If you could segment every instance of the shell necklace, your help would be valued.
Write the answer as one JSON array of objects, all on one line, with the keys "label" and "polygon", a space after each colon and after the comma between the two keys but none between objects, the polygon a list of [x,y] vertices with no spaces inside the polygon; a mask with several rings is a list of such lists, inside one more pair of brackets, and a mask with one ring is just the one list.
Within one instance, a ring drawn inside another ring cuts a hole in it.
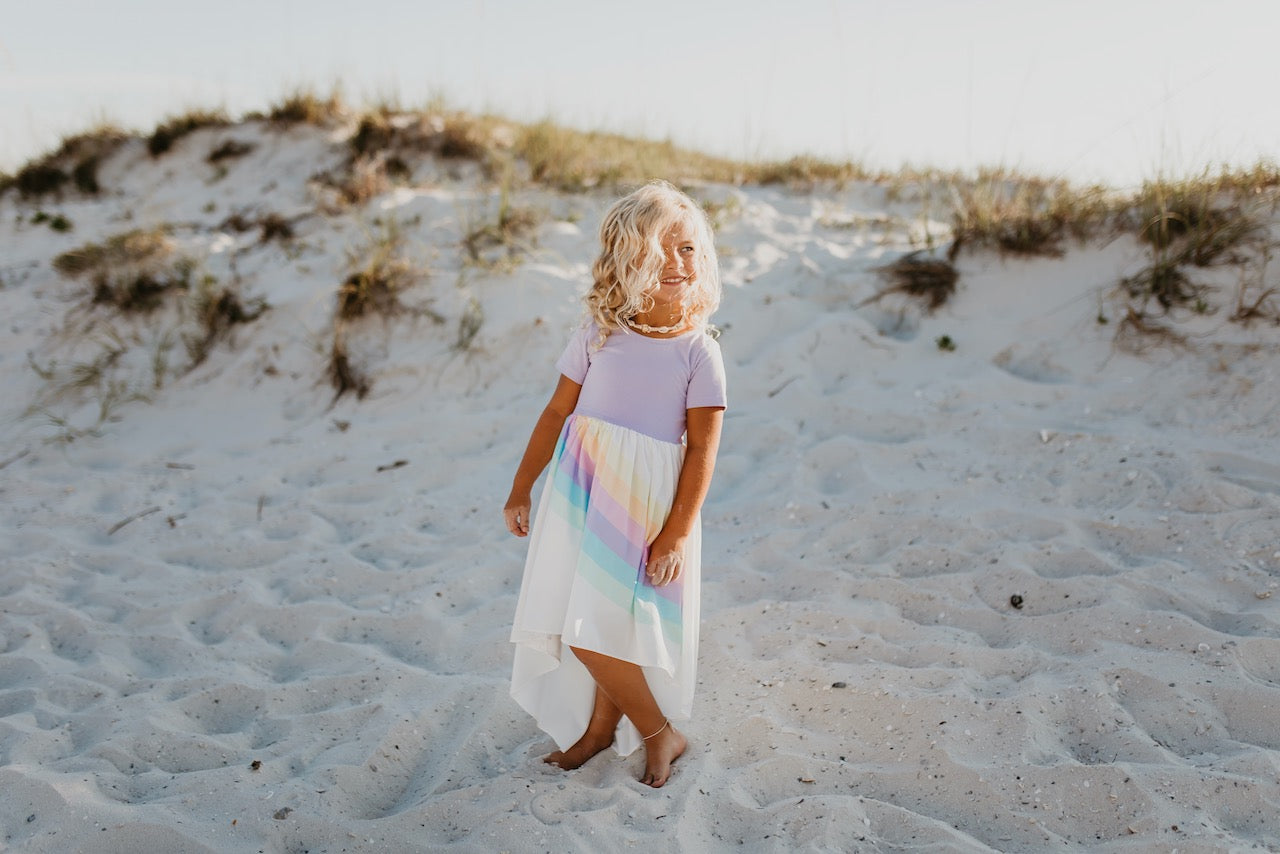
[{"label": "shell necklace", "polygon": [[638,322],[633,319],[626,319],[626,324],[640,332],[654,334],[663,334],[677,331],[683,327],[685,320],[682,314],[673,324],[665,326],[652,326]]}]

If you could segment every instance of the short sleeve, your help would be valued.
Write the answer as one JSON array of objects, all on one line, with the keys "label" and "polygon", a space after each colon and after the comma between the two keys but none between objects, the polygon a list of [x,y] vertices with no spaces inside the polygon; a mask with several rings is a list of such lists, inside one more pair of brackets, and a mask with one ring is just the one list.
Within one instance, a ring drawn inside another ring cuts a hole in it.
[{"label": "short sleeve", "polygon": [[589,337],[594,325],[590,324],[578,329],[573,335],[556,363],[557,370],[563,375],[580,385],[584,382],[590,362],[589,353]]},{"label": "short sleeve", "polygon": [[718,342],[708,336],[704,336],[703,345],[694,352],[691,377],[686,398],[686,408],[709,407],[727,407],[727,386],[724,365]]}]

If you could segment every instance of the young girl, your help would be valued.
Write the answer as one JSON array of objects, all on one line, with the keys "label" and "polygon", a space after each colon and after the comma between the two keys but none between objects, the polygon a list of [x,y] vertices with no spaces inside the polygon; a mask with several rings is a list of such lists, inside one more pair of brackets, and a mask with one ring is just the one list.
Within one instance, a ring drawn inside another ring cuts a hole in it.
[{"label": "young girl", "polygon": [[560,747],[543,761],[573,770],[612,744],[623,757],[642,744],[646,750],[643,783],[661,788],[688,742],[670,721],[690,717],[697,655],[700,581],[700,509],[711,480],[726,400],[724,369],[718,345],[708,333],[708,319],[721,300],[719,272],[709,221],[693,201],[667,183],[654,181],[620,200],[607,213],[600,231],[602,250],[593,267],[593,284],[585,299],[591,320],[574,335],[556,365],[562,376],[533,431],[503,512],[508,529],[518,537],[530,533],[531,487],[548,462],[552,463],[534,525],[511,637],[516,646],[511,693]]}]

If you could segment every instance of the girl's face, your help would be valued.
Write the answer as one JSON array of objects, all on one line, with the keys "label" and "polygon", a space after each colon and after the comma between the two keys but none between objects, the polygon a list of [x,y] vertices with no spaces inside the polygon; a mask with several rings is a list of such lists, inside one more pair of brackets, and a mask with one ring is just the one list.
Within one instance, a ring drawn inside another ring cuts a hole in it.
[{"label": "girl's face", "polygon": [[689,223],[680,221],[661,238],[664,261],[658,284],[652,287],[648,292],[657,306],[680,305],[688,287],[696,280],[698,251],[695,231]]}]

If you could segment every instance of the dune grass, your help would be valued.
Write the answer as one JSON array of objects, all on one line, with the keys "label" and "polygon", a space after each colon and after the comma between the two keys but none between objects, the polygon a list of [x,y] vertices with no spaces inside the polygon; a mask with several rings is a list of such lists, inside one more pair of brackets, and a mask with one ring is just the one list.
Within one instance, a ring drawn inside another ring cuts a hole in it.
[{"label": "dune grass", "polygon": [[156,158],[169,151],[177,141],[195,131],[205,128],[227,127],[233,122],[223,109],[194,110],[168,118],[154,129],[147,141],[148,152]]},{"label": "dune grass", "polygon": [[[542,187],[566,193],[617,192],[658,176],[694,190],[699,184],[778,186],[795,193],[842,187],[855,182],[883,188],[889,204],[919,206],[925,248],[881,269],[889,292],[921,300],[926,311],[936,310],[955,292],[958,256],[965,251],[1025,257],[1062,255],[1070,245],[1131,237],[1149,252],[1145,266],[1113,284],[1117,328],[1130,335],[1163,328],[1159,318],[1175,313],[1221,314],[1240,323],[1280,320],[1280,294],[1259,271],[1245,276],[1232,301],[1216,304],[1198,269],[1225,264],[1264,266],[1270,254],[1272,224],[1280,198],[1280,168],[1272,162],[1181,177],[1157,176],[1131,192],[1077,185],[1003,169],[985,169],[969,174],[905,167],[897,172],[874,172],[857,163],[801,156],[775,161],[745,161],[705,154],[659,140],[568,127],[551,120],[524,122],[452,109],[438,102],[414,111],[389,102],[357,110],[345,104],[339,94],[297,90],[253,118],[281,129],[302,123],[329,129],[348,153],[342,165],[317,180],[334,190],[336,208],[368,203],[398,183],[413,183],[416,169],[430,160],[433,174],[460,177],[469,164],[483,180],[500,185],[499,213],[465,224],[461,244],[467,264],[483,266],[511,260],[533,238],[538,213],[510,204],[513,191]],[[15,188],[24,200],[75,190],[87,194],[98,193],[97,166],[129,139],[144,139],[150,152],[158,157],[193,130],[232,122],[222,110],[195,110],[166,120],[144,138],[105,124],[65,140],[58,150],[0,179],[0,192]],[[340,286],[335,324],[342,326],[364,312],[394,313],[402,272],[378,247],[391,245],[385,239],[374,246]],[[144,309],[155,301],[146,274],[97,288],[103,302]],[[69,252],[54,264],[68,276],[91,255],[119,250],[108,245]],[[244,155],[250,147],[237,143],[208,153],[210,163]],[[263,239],[288,238],[288,228],[263,224]],[[117,258],[93,275],[105,280],[107,267],[137,269]],[[347,330],[335,329],[335,361],[343,348]],[[144,239],[135,234],[120,237],[126,243]]]},{"label": "dune grass", "polygon": [[287,126],[297,124],[304,124],[323,127],[335,124],[343,120],[349,111],[336,87],[327,95],[321,95],[316,90],[308,88],[298,88],[287,94],[269,107],[265,114],[250,114],[245,118],[258,119],[264,118],[279,126]]},{"label": "dune grass", "polygon": [[335,391],[334,402],[351,391],[362,400],[372,388],[372,378],[367,370],[352,360],[349,343],[353,332],[358,331],[360,321],[374,317],[391,318],[405,313],[427,316],[439,324],[444,319],[428,307],[409,307],[401,300],[404,291],[429,274],[426,267],[410,258],[406,250],[403,227],[394,218],[377,221],[366,233],[364,244],[350,249],[346,255],[349,271],[336,292],[326,374]]},{"label": "dune grass", "polygon": [[55,257],[52,263],[55,270],[71,279],[87,276],[90,283],[90,300],[95,305],[110,305],[123,312],[149,312],[159,307],[166,293],[173,290],[185,290],[189,287],[193,266],[191,260],[177,254],[174,244],[165,228],[135,230],[113,236],[102,243],[88,243]]},{"label": "dune grass", "polygon": [[24,165],[12,176],[0,175],[0,194],[11,188],[16,189],[23,199],[37,198],[72,187],[85,195],[95,195],[101,191],[97,176],[98,166],[132,136],[114,123],[102,121],[80,133],[64,137],[55,150]]},{"label": "dune grass", "polygon": [[931,257],[923,249],[908,254],[887,265],[875,268],[876,272],[887,282],[886,286],[870,297],[863,301],[862,305],[877,302],[891,294],[901,294],[916,300],[927,313],[932,313],[945,304],[956,291],[959,273],[950,261]]}]

